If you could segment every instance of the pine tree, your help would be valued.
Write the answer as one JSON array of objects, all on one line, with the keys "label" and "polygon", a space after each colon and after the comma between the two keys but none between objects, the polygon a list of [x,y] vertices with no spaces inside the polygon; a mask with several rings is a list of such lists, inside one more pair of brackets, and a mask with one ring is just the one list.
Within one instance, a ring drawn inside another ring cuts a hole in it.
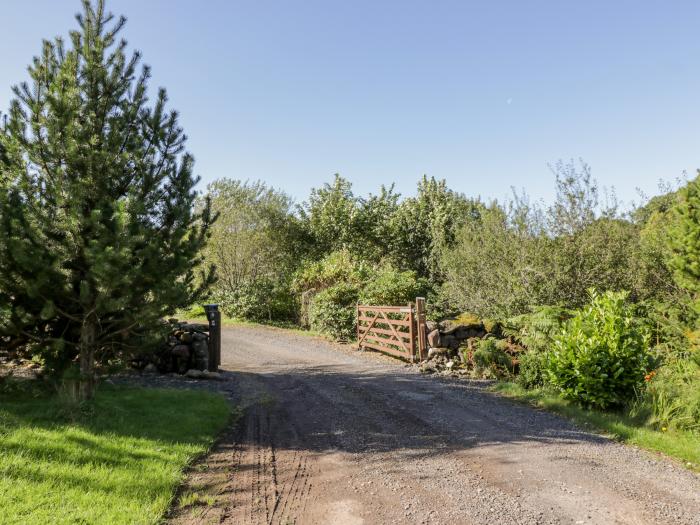
[{"label": "pine tree", "polygon": [[81,399],[93,396],[95,361],[136,342],[177,307],[190,304],[213,279],[211,269],[196,280],[195,269],[201,264],[200,249],[208,237],[212,217],[208,204],[196,212],[193,206],[196,196],[192,157],[184,151],[185,139],[175,111],[166,111],[166,91],[160,88],[152,105],[147,101],[149,68],[140,64],[138,51],[127,57],[126,42],[117,38],[126,21],[105,11],[104,1],[83,1],[83,13],[76,16],[80,30],[71,32],[68,44],[59,38],[44,42],[42,52],[28,68],[30,80],[14,88],[15,97],[0,133],[0,305],[4,337],[23,340],[46,360],[47,365],[57,373],[79,361]]},{"label": "pine tree", "polygon": [[669,264],[673,271],[676,282],[682,289],[686,290],[696,297],[700,294],[700,174],[699,177],[690,182],[679,192],[680,200],[673,210],[674,216],[669,233],[669,242],[672,252]]}]

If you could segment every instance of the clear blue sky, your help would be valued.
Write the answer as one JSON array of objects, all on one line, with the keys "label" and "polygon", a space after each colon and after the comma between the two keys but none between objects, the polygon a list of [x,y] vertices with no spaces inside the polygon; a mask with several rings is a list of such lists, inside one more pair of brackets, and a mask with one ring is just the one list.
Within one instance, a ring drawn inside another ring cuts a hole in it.
[{"label": "clear blue sky", "polygon": [[[109,9],[130,19],[123,34],[153,68],[153,85],[165,86],[190,138],[189,145],[205,182],[221,177],[263,180],[292,194],[299,201],[338,171],[353,182],[358,193],[374,192],[380,184],[395,181],[400,192],[410,195],[423,172],[447,180],[450,186],[473,196],[503,197],[512,185],[526,190],[536,198],[551,199],[553,182],[547,165],[561,158],[584,157],[601,184],[616,186],[619,197],[633,199],[637,187],[653,195],[659,179],[669,180],[700,167],[700,3],[661,1],[463,1],[279,0],[217,1],[111,0]],[[11,85],[26,79],[25,66],[39,50],[41,38],[67,34],[80,3],[76,0],[3,0],[0,10],[0,109],[7,109]]]}]

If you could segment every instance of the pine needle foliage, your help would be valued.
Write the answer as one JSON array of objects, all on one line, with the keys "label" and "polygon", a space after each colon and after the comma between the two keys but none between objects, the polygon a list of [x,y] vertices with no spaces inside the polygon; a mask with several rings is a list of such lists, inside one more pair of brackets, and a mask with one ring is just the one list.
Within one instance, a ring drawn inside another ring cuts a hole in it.
[{"label": "pine needle foliage", "polygon": [[672,227],[669,232],[669,241],[672,251],[670,266],[673,271],[676,283],[695,298],[696,308],[700,311],[700,301],[696,298],[700,297],[700,175],[681,189],[679,202],[674,209],[675,215]]},{"label": "pine needle foliage", "polygon": [[28,67],[30,80],[14,87],[15,96],[0,134],[0,305],[7,315],[0,329],[5,336],[26,339],[54,371],[62,370],[80,358],[80,397],[91,398],[95,362],[118,349],[141,343],[160,318],[180,306],[190,305],[213,278],[210,269],[195,282],[194,269],[201,263],[199,253],[208,236],[212,217],[207,204],[195,213],[193,206],[196,197],[192,158],[184,149],[186,140],[175,112],[166,110],[166,90],[159,89],[151,106],[148,95],[149,67],[139,67],[140,53],[127,54],[127,42],[118,38],[126,20],[105,11],[104,1],[83,1],[83,12],[77,16],[78,30],[72,31],[67,42],[60,38],[43,42],[42,51]]}]

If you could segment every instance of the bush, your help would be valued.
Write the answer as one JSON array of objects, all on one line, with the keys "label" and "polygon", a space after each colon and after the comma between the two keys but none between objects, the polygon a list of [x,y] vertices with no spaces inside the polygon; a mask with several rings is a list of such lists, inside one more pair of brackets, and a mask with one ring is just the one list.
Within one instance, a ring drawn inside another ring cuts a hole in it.
[{"label": "bush", "polygon": [[545,384],[546,378],[546,354],[534,351],[527,351],[520,356],[519,369],[519,373],[516,380],[522,387],[529,389],[541,387]]},{"label": "bush", "polygon": [[351,340],[355,335],[356,312],[355,308],[358,298],[358,290],[354,285],[347,283],[339,283],[320,292],[314,296],[310,304],[309,313],[309,320],[312,329],[328,335],[338,340]]},{"label": "bush", "polygon": [[342,250],[329,254],[321,260],[304,264],[295,276],[293,289],[303,297],[309,297],[307,302],[302,301],[302,311],[299,316],[308,322],[309,327],[340,341],[355,338],[356,306],[358,302],[371,305],[395,305],[406,304],[428,290],[427,282],[417,277],[414,271],[400,271],[387,264],[372,269],[367,262],[355,259],[349,251]]},{"label": "bush", "polygon": [[370,305],[400,305],[415,301],[416,297],[425,295],[429,284],[423,279],[419,279],[414,271],[400,271],[390,266],[384,266],[377,271],[365,285],[360,294],[360,303]]},{"label": "bush", "polygon": [[565,326],[562,332],[554,338],[554,346],[547,356],[547,372],[549,382],[562,392],[563,396],[587,406],[603,408],[622,405],[633,397],[644,381],[644,377],[651,364],[648,332],[635,316],[634,308],[626,302],[627,292],[607,292],[601,295],[590,290],[591,302],[574,316]]},{"label": "bush", "polygon": [[263,279],[250,282],[241,283],[234,291],[218,290],[212,299],[220,304],[222,311],[229,317],[254,321],[287,320],[293,318],[296,305],[289,291],[288,287],[267,279]]},{"label": "bush", "polygon": [[492,338],[486,338],[478,341],[477,347],[472,356],[476,371],[485,377],[504,377],[512,374],[512,359],[505,351],[500,348],[496,339]]},{"label": "bush", "polygon": [[647,382],[642,399],[642,406],[648,410],[650,416],[648,423],[657,428],[675,428],[685,430],[700,430],[700,359],[677,360],[661,367],[654,373],[646,376]]},{"label": "bush", "polygon": [[571,317],[571,311],[555,306],[539,306],[532,308],[530,313],[523,314],[509,319],[505,322],[502,330],[504,335],[513,339],[519,344],[531,351],[542,352],[549,350],[553,343],[553,337],[560,332],[564,322]]}]

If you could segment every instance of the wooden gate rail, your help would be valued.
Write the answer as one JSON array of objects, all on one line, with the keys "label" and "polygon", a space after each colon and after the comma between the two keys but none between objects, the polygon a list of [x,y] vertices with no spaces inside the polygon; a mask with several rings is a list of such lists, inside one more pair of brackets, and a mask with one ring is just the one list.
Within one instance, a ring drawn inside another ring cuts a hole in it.
[{"label": "wooden gate rail", "polygon": [[[422,330],[417,320],[421,318],[420,305],[423,307],[422,322],[424,322],[424,301],[420,297],[417,302],[419,306],[418,313],[412,302],[406,306],[375,306],[375,305],[357,305],[357,339],[359,348],[370,348],[412,361],[423,358],[424,348],[424,328]],[[422,305],[418,301],[423,301]]]}]

